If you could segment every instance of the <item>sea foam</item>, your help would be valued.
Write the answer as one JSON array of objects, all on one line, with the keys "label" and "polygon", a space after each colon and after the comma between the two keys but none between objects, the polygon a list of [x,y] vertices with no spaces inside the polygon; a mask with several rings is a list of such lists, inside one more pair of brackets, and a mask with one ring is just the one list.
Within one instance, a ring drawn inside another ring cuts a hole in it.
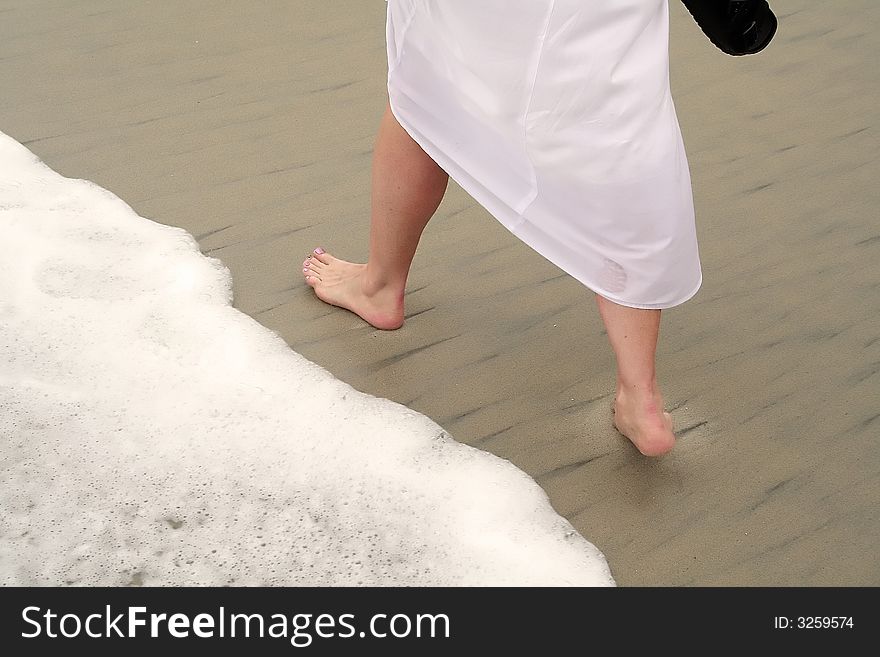
[{"label": "sea foam", "polygon": [[362,394],[294,352],[278,336],[231,306],[231,277],[220,261],[204,256],[188,232],[141,218],[119,198],[89,182],[60,177],[18,143],[0,132],[0,503],[0,583],[7,585],[358,585],[362,586],[489,585],[614,585],[603,555],[554,511],[541,487],[509,462],[453,441],[434,421],[399,404]]}]

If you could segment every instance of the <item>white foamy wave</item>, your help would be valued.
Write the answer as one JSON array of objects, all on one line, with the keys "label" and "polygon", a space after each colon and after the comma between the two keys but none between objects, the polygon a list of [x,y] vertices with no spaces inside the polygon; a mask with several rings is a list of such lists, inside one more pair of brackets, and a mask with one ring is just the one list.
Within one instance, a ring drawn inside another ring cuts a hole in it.
[{"label": "white foamy wave", "polygon": [[6,585],[613,585],[613,579],[600,552],[557,515],[536,483],[508,462],[454,441],[433,421],[396,403],[362,394],[289,349],[278,336],[231,307],[230,275],[218,260],[204,257],[188,232],[140,218],[121,199],[89,182],[60,177],[14,140],[0,133],[0,468],[0,582]]}]

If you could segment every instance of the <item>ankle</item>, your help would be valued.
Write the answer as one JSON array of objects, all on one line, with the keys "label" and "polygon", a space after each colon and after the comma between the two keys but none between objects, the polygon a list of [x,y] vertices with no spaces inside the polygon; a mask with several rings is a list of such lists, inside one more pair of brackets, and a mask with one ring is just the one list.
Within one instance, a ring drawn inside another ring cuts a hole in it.
[{"label": "ankle", "polygon": [[364,275],[361,280],[361,287],[365,296],[370,297],[374,297],[378,295],[394,295],[399,296],[402,300],[405,287],[405,280],[401,283],[393,280],[372,268],[368,263],[365,269]]},{"label": "ankle", "polygon": [[645,404],[658,404],[662,407],[662,395],[655,379],[644,381],[627,381],[618,379],[616,389],[615,399]]}]

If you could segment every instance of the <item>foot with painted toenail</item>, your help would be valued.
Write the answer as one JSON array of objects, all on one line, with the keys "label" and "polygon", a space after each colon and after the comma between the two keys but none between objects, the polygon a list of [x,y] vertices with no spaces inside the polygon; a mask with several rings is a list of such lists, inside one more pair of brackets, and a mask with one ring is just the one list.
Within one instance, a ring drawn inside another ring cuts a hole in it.
[{"label": "foot with painted toenail", "polygon": [[326,303],[346,309],[356,314],[373,326],[385,330],[398,329],[404,323],[403,304],[404,291],[402,286],[396,286],[377,280],[366,264],[351,263],[334,257],[318,246],[303,262],[303,272],[306,283],[313,288],[317,297]]}]

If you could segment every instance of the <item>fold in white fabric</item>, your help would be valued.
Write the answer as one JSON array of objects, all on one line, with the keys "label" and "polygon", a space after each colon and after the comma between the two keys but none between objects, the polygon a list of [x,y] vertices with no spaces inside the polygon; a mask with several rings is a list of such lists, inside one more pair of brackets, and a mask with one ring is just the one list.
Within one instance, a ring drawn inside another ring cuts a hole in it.
[{"label": "fold in white fabric", "polygon": [[668,308],[686,301],[700,289],[701,275],[688,164],[668,82],[668,0],[389,0],[387,21],[388,87],[391,108],[401,125],[450,176],[521,240],[589,288],[615,302],[637,308]]}]

